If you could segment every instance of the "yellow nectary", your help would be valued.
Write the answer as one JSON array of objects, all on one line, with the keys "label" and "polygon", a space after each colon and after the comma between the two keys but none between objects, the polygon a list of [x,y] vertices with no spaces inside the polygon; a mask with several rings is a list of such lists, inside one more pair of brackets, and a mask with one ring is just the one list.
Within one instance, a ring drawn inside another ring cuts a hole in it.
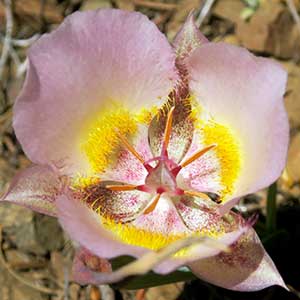
[{"label": "yellow nectary", "polygon": [[234,192],[234,186],[239,174],[241,167],[242,162],[240,146],[237,139],[233,134],[229,128],[214,121],[214,120],[210,120],[204,124],[200,130],[203,136],[203,141],[205,145],[210,145],[216,142],[217,146],[211,151],[214,151],[218,159],[220,167],[220,181],[222,188],[220,192],[220,201],[224,200]]},{"label": "yellow nectary", "polygon": [[151,120],[157,111],[155,106],[148,110],[144,109],[138,112],[134,112],[130,111],[119,103],[114,101],[107,109],[102,109],[98,116],[87,125],[81,137],[81,148],[86,155],[91,166],[93,173],[103,173],[113,161],[115,157],[116,151],[121,143],[119,136],[130,136],[136,133],[138,128],[138,124],[149,124]]},{"label": "yellow nectary", "polygon": [[102,110],[94,122],[91,122],[86,131],[81,146],[87,157],[92,167],[93,171],[100,173],[104,171],[113,160],[113,155],[119,144],[119,139],[118,134],[125,135],[123,136],[134,134],[137,129],[137,121],[132,113],[118,103],[114,103],[107,109]]},{"label": "yellow nectary", "polygon": [[[220,223],[215,225],[215,228],[204,229],[190,233],[185,233],[171,234],[167,235],[160,232],[153,232],[149,230],[138,228],[131,224],[124,224],[105,217],[101,217],[101,220],[105,228],[111,231],[121,242],[132,245],[147,248],[153,250],[158,250],[180,239],[182,239],[191,235],[200,237],[203,236],[215,238],[222,236],[225,232],[225,227]],[[188,254],[188,249],[183,249],[176,253],[176,257],[184,256]]]}]

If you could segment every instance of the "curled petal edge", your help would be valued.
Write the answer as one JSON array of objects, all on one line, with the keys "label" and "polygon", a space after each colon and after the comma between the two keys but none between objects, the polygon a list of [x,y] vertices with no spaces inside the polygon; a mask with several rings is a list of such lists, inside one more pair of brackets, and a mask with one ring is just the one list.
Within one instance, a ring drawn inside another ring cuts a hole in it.
[{"label": "curled petal edge", "polygon": [[197,27],[195,23],[194,15],[194,11],[191,11],[185,21],[185,22],[176,35],[173,42],[173,45],[175,48],[177,56],[178,57],[182,59],[186,57],[194,50],[199,47],[203,44],[209,42],[208,40],[201,32]]},{"label": "curled petal edge", "polygon": [[20,171],[13,179],[8,189],[1,198],[0,201],[10,202],[15,204],[20,205],[41,213],[52,216],[56,216],[55,199],[60,192],[61,186],[61,181],[59,176],[47,166],[33,165],[24,170]]},{"label": "curled petal edge", "polygon": [[255,291],[263,289],[272,285],[278,285],[286,289],[287,288],[284,282],[270,257],[266,252],[254,230],[250,229],[246,235],[240,238],[237,242],[232,245],[232,251],[229,253],[221,253],[216,256],[193,262],[188,265],[194,274],[206,281],[224,288],[240,291]]}]

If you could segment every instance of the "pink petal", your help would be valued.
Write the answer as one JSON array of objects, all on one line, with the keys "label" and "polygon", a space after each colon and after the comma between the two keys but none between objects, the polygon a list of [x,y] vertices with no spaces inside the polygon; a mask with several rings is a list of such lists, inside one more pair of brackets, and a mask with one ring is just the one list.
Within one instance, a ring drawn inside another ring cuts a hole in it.
[{"label": "pink petal", "polygon": [[229,127],[239,140],[242,152],[242,169],[236,184],[236,190],[232,197],[233,198],[256,191],[268,185],[277,179],[284,167],[286,158],[289,135],[289,130],[286,112],[283,103],[283,98],[286,82],[286,72],[276,63],[271,60],[255,57],[245,49],[221,43],[208,43],[194,51],[187,60],[190,76],[190,89],[208,115],[218,122]]},{"label": "pink petal", "polygon": [[195,231],[209,232],[212,231],[220,231],[220,227],[224,227],[223,221],[221,217],[216,210],[216,204],[211,199],[211,204],[207,199],[195,198],[197,197],[182,196],[180,200],[176,204],[176,208],[184,223],[190,230]]},{"label": "pink petal", "polygon": [[177,56],[182,59],[192,53],[192,51],[196,49],[203,44],[207,43],[208,42],[207,38],[203,35],[197,27],[195,23],[193,11],[188,16],[185,22],[177,34],[174,40],[173,44],[176,50]]},{"label": "pink petal", "polygon": [[10,202],[27,207],[38,212],[46,214],[52,216],[56,216],[55,199],[60,192],[61,184],[59,178],[49,167],[43,166],[34,165],[20,172],[16,175],[12,181],[8,190],[0,200]]},{"label": "pink petal", "polygon": [[[207,209],[207,210],[194,209],[186,210],[178,204],[174,205],[168,198],[162,196],[159,201],[156,207],[150,214],[142,215],[132,222],[135,227],[150,232],[157,233],[161,233],[167,238],[173,235],[182,235],[182,238],[194,235],[197,230],[203,236],[209,236],[209,230],[214,230],[215,232],[222,227],[225,231],[218,236],[211,238],[226,246],[230,245],[236,241],[242,234],[247,231],[250,225],[235,214],[231,214],[232,223],[229,223]],[[157,272],[165,274],[170,272],[182,265],[184,265],[188,262],[207,257],[213,256],[220,253],[220,249],[209,246],[204,242],[193,246],[188,252],[186,256],[171,258],[163,262],[153,269]]]},{"label": "pink petal", "polygon": [[[62,195],[57,198],[56,202],[59,221],[70,236],[74,240],[97,256],[107,259],[122,255],[129,255],[138,258],[150,252],[151,250],[144,248],[123,243],[116,238],[113,233],[104,228],[102,224],[99,215],[77,200],[75,200],[66,195]],[[205,258],[220,253],[220,249],[209,246],[204,242],[191,248],[191,255],[177,258],[170,258],[163,261],[154,267],[154,271],[161,273],[168,273],[189,262],[201,258]],[[248,229],[248,225],[243,225],[238,227],[234,231],[226,233],[220,237],[219,242],[225,245],[231,245]],[[153,224],[159,224],[163,219],[153,219]],[[145,223],[145,229],[149,224]],[[172,222],[168,225],[172,228]],[[164,227],[162,223],[160,228]],[[140,227],[142,225],[140,220]]]},{"label": "pink petal", "polygon": [[274,264],[264,249],[258,237],[252,228],[245,236],[242,236],[238,242],[232,246],[232,253],[222,253],[216,256],[193,262],[189,264],[189,266],[195,275],[204,280],[219,286],[229,289],[243,291],[254,291],[262,289],[272,285],[279,285],[286,288],[284,283]]},{"label": "pink petal", "polygon": [[173,203],[166,197],[162,195],[159,200],[157,205],[153,211],[147,214],[141,215],[131,223],[137,228],[156,233],[161,233],[167,237],[171,235],[180,234],[186,233],[187,234],[191,233],[181,220]]},{"label": "pink petal", "polygon": [[[145,183],[145,180],[148,173],[144,166],[124,145],[121,145],[121,148],[115,161],[101,176],[101,180],[110,180],[119,181],[130,184],[137,185],[141,185]],[[129,141],[130,144],[138,153],[144,160],[144,161],[148,161],[152,156],[148,141],[148,127],[140,125],[137,133],[133,135]]]},{"label": "pink petal", "polygon": [[[194,161],[192,163],[181,169],[177,176],[177,184],[184,190],[193,190],[201,192],[209,192],[218,194],[222,187],[220,183],[220,172],[219,163],[212,149],[202,156]],[[193,140],[184,160],[192,156],[200,150],[206,148],[204,147],[210,146],[201,143],[202,138],[196,129],[193,133]]]},{"label": "pink petal", "polygon": [[124,244],[118,241],[111,232],[104,228],[101,222],[100,216],[78,200],[73,199],[67,195],[62,195],[57,198],[56,203],[58,215],[58,218],[63,227],[73,240],[78,241],[80,245],[91,251],[94,254],[103,258],[110,258],[122,255],[130,254],[134,256],[138,256],[145,253],[145,249]]},{"label": "pink petal", "polygon": [[35,163],[46,164],[52,162],[59,165],[63,162],[64,171],[69,173],[84,171],[88,168],[87,160],[80,148],[79,136],[87,122],[97,118],[97,114],[115,101],[134,111],[162,104],[172,89],[177,76],[174,64],[175,56],[170,46],[164,36],[153,23],[140,13],[115,10],[99,10],[73,14],[62,23],[57,30],[40,38],[29,51],[29,69],[24,87],[18,99],[14,109],[14,126],[17,136],[29,158]]},{"label": "pink petal", "polygon": [[[208,258],[213,257],[223,252],[219,248],[215,247],[204,241],[203,243],[199,243],[191,247],[188,251],[188,256],[180,258],[174,259],[170,259],[163,262],[153,269],[158,273],[166,274],[178,268],[179,266],[184,265],[190,266],[193,262],[197,263],[199,261],[205,260]],[[229,246],[233,244],[242,236],[249,230],[249,224],[239,225],[235,230],[226,233],[218,237],[213,239],[224,246]],[[214,269],[215,272],[217,269]]]}]

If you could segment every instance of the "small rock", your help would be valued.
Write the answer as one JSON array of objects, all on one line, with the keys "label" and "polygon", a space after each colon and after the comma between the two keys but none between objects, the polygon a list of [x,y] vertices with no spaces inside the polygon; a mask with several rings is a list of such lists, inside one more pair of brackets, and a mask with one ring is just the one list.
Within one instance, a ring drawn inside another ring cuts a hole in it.
[{"label": "small rock", "polygon": [[64,245],[64,239],[63,232],[56,218],[50,217],[45,215],[37,214],[36,213],[35,220],[36,238],[46,251],[54,251],[62,249]]},{"label": "small rock", "polygon": [[[22,226],[15,228],[14,228],[13,232],[11,232],[10,238],[13,238],[16,245],[19,249],[24,251],[26,252],[30,252],[38,255],[42,255],[46,254],[47,251],[43,245],[39,242],[37,237],[35,225],[33,219],[30,222],[22,224]],[[32,214],[32,219],[34,216],[34,214]]]},{"label": "small rock", "polygon": [[1,223],[3,227],[3,231],[8,234],[10,240],[16,247],[22,251],[27,252],[33,253],[39,255],[44,255],[47,251],[37,239],[36,231],[34,221],[34,217],[35,213],[29,209],[16,205],[9,203],[1,202],[0,207],[0,217]]},{"label": "small rock", "polygon": [[263,1],[255,13],[254,13],[249,22],[239,20],[236,24],[236,33],[243,46],[251,50],[259,52],[268,53],[276,57],[286,59],[291,58],[296,61],[300,59],[300,37],[297,26],[294,21],[288,8],[279,1],[275,0],[269,0],[267,1]]},{"label": "small rock", "polygon": [[212,11],[213,15],[220,17],[220,18],[228,20],[232,22],[232,23],[236,23],[241,22],[241,14],[245,6],[242,1],[231,0],[227,0],[225,1],[216,1],[216,3],[213,7]]},{"label": "small rock", "polygon": [[24,224],[29,223],[32,221],[33,217],[33,212],[30,210],[10,203],[2,202],[1,201],[0,208],[0,218],[2,226],[4,231],[9,230],[13,227],[19,227],[23,225]]},{"label": "small rock", "polygon": [[171,284],[159,286],[157,287],[153,287],[148,290],[147,291],[145,295],[145,300],[174,300],[178,298],[178,297],[181,293],[182,292],[184,283],[174,283],[176,284]]},{"label": "small rock", "polygon": [[80,289],[81,289],[80,285],[73,283],[72,283],[69,288],[69,292],[70,300],[78,300],[79,298],[78,299]]},{"label": "small rock", "polygon": [[270,24],[274,24],[282,11],[285,7],[279,3],[273,3],[273,0],[269,0],[262,3],[255,13],[254,13],[249,22],[244,21],[239,19],[237,23],[236,33],[241,42],[242,42],[243,46],[254,51],[264,52],[266,48],[266,44],[269,38],[270,38],[269,34],[270,30]]}]

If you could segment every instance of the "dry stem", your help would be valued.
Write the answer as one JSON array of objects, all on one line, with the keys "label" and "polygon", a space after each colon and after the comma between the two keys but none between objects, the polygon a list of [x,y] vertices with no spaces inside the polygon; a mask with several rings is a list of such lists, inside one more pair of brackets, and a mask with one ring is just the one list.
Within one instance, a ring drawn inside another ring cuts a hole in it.
[{"label": "dry stem", "polygon": [[4,70],[5,65],[8,57],[11,44],[12,33],[13,29],[13,22],[12,7],[11,0],[4,0],[5,9],[6,21],[6,30],[5,37],[3,43],[2,51],[0,59],[0,79],[1,81]]},{"label": "dry stem", "polygon": [[293,18],[297,26],[299,32],[300,34],[300,18],[297,11],[295,4],[293,0],[286,0],[286,2]]}]

